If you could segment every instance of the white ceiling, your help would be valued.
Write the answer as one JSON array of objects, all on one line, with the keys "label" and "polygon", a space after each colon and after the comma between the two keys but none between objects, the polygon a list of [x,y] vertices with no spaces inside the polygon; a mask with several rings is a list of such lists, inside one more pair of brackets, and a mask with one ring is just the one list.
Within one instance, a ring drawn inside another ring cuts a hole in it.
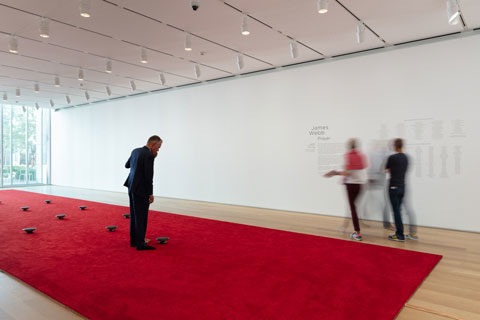
[{"label": "white ceiling", "polygon": [[[79,0],[0,0],[0,95],[8,94],[8,103],[32,106],[37,102],[42,107],[50,107],[49,100],[53,100],[56,108],[68,106],[65,96],[69,95],[72,106],[216,79],[393,45],[480,28],[480,0],[458,0],[462,15],[462,22],[456,25],[447,24],[446,0],[329,0],[329,12],[322,14],[317,13],[317,0],[200,0],[200,7],[196,12],[191,9],[189,0],[91,0],[91,18],[80,17]],[[50,18],[50,37],[46,39],[39,36],[39,23],[42,17]],[[360,19],[366,26],[364,43],[355,42],[355,28]],[[19,54],[9,53],[9,36],[14,34],[18,40]],[[248,15],[250,36],[241,35],[240,28],[244,14]],[[193,50],[188,52],[183,49],[186,33],[190,33]],[[292,59],[289,46],[292,39],[297,42],[298,56]],[[141,47],[146,47],[148,64],[140,63]],[[244,66],[240,71],[236,63],[236,55],[243,54]],[[105,73],[105,66],[108,59],[112,60],[113,73]],[[77,78],[79,67],[84,70],[85,80],[80,82]],[[60,76],[61,87],[53,86],[55,76]],[[198,80],[193,69],[197,63],[201,73]],[[34,93],[34,83],[40,84],[40,93]],[[162,85],[159,76],[163,72],[167,84]],[[135,81],[136,91],[131,90],[130,80]],[[105,86],[111,87],[112,96],[107,95]],[[17,88],[21,90],[20,98],[14,95]],[[90,94],[90,101],[85,98],[85,89]]]}]

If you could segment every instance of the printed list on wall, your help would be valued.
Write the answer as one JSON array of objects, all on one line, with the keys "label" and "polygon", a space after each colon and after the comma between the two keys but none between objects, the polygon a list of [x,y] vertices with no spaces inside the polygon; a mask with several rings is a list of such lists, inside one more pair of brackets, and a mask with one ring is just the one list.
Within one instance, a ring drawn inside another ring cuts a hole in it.
[{"label": "printed list on wall", "polygon": [[[375,146],[382,145],[385,150],[391,149],[390,143],[392,139],[399,137],[405,140],[405,150],[412,162],[412,174],[418,178],[447,178],[462,174],[462,158],[466,136],[465,121],[462,119],[442,120],[431,118],[406,119],[394,125],[381,124],[376,139],[371,141]],[[332,170],[340,170],[343,165],[343,156],[345,152],[345,142],[334,142],[329,131],[329,125],[321,124],[310,127],[307,131],[308,141],[305,148],[306,152],[316,156],[317,172],[322,175]],[[364,150],[371,156],[372,150]]]},{"label": "printed list on wall", "polygon": [[407,119],[402,122],[397,124],[393,130],[386,124],[380,125],[379,134],[380,139],[390,139],[394,133],[396,137],[403,137],[406,141],[406,149],[413,161],[414,167],[414,175],[418,178],[449,178],[449,177],[462,174],[462,156],[466,135],[465,123],[464,119],[441,120],[433,118],[420,118],[416,119]]}]

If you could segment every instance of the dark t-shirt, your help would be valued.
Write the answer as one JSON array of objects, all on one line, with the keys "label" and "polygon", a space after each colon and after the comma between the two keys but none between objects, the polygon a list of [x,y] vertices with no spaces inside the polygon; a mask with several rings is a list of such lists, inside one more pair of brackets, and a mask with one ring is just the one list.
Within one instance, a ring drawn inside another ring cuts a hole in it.
[{"label": "dark t-shirt", "polygon": [[389,185],[392,186],[403,187],[405,184],[405,176],[408,166],[408,160],[407,156],[403,153],[397,153],[390,156],[389,157],[385,168],[390,170],[390,181]]}]

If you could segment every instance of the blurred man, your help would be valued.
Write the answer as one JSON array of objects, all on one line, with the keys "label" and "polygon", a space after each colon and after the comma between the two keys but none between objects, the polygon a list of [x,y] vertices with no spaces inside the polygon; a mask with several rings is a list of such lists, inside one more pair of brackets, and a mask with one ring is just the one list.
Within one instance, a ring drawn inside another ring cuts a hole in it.
[{"label": "blurred man", "polygon": [[399,138],[394,140],[394,148],[396,153],[390,156],[387,161],[385,169],[390,175],[389,186],[389,196],[394,216],[395,225],[396,231],[394,235],[387,236],[389,240],[400,241],[405,241],[404,229],[401,214],[401,207],[405,192],[405,176],[409,162],[407,157],[403,152],[403,140]]},{"label": "blurred man", "polygon": [[[367,171],[369,198],[374,205],[374,209],[380,209],[383,219],[383,225],[385,229],[395,230],[394,229],[390,222],[389,198],[387,190],[387,179],[385,169],[386,162],[388,158],[392,153],[392,152],[388,150],[388,142],[385,140],[378,140],[373,142],[373,147],[368,157],[369,159],[369,167]],[[364,204],[368,204],[366,200]],[[364,210],[367,212],[370,210]]]}]

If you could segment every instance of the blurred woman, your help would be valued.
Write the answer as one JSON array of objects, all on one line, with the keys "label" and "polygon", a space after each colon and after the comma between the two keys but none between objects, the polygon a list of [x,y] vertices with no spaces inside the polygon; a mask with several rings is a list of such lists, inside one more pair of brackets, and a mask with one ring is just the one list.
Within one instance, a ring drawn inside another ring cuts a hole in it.
[{"label": "blurred woman", "polygon": [[358,144],[358,140],[351,138],[347,144],[348,152],[344,155],[345,163],[343,171],[331,171],[324,176],[328,177],[336,175],[340,175],[344,176],[344,183],[346,187],[351,213],[354,228],[354,232],[350,234],[350,238],[354,240],[361,241],[362,239],[362,235],[360,231],[359,221],[356,206],[356,202],[361,190],[361,186],[367,182],[367,176],[366,171],[367,163],[365,155],[360,152],[357,148]]},{"label": "blurred woman", "polygon": [[367,177],[366,170],[367,164],[365,155],[360,152],[357,148],[359,142],[355,139],[349,139],[347,146],[349,150],[345,155],[345,164],[344,169],[341,173],[345,178],[344,184],[345,182],[354,228],[354,232],[349,236],[354,240],[362,241],[362,240],[356,206],[356,201],[361,190],[361,186],[367,182]]}]

